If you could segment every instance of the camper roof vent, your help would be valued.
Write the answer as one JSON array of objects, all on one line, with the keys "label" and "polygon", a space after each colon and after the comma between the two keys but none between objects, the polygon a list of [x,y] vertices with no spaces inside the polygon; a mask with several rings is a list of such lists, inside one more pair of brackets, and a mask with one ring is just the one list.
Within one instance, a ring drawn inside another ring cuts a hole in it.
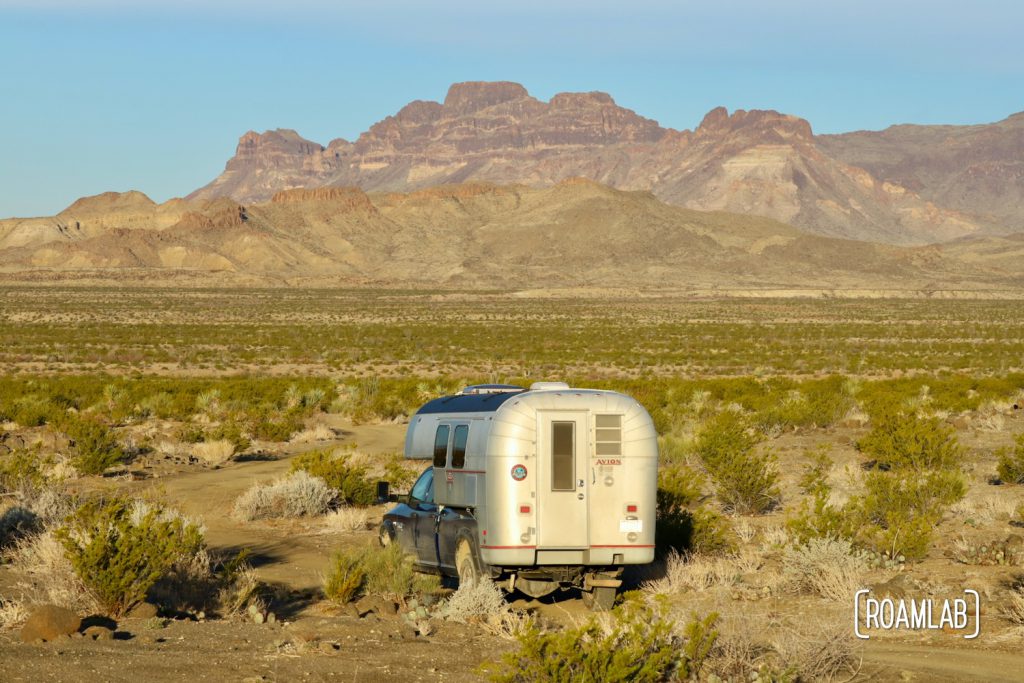
[{"label": "camper roof vent", "polygon": [[530,391],[543,391],[566,390],[570,390],[570,385],[564,382],[534,382],[530,387]]},{"label": "camper roof vent", "polygon": [[502,393],[515,393],[525,391],[524,387],[513,385],[491,384],[470,385],[463,389],[459,394],[466,395],[501,394]]}]

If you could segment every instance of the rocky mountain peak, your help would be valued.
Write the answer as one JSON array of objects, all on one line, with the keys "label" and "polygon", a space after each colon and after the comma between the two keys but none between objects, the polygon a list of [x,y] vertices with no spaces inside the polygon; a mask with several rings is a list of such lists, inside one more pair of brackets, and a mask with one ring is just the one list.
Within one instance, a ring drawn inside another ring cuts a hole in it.
[{"label": "rocky mountain peak", "polygon": [[813,133],[809,122],[804,119],[772,110],[736,110],[730,115],[725,107],[718,107],[707,113],[696,131],[698,135],[723,136],[742,131],[760,135],[773,132],[784,137],[795,137],[812,140]]},{"label": "rocky mountain peak", "polygon": [[324,149],[320,144],[303,138],[295,131],[290,129],[278,129],[261,133],[250,130],[240,137],[236,150],[235,160],[244,161],[253,159],[268,154],[292,154],[307,155],[318,154]]},{"label": "rocky mountain peak", "polygon": [[416,100],[406,105],[395,114],[395,118],[404,123],[427,123],[432,122],[441,117],[443,110],[443,106],[437,102],[421,100]]},{"label": "rocky mountain peak", "polygon": [[109,191],[96,195],[79,198],[60,213],[103,212],[122,210],[145,209],[155,206],[155,202],[142,192],[134,190],[123,192],[117,192]]},{"label": "rocky mountain peak", "polygon": [[462,115],[469,114],[502,103],[530,97],[526,89],[518,83],[503,81],[491,82],[473,81],[453,84],[449,89],[443,104],[444,108],[453,114]]}]

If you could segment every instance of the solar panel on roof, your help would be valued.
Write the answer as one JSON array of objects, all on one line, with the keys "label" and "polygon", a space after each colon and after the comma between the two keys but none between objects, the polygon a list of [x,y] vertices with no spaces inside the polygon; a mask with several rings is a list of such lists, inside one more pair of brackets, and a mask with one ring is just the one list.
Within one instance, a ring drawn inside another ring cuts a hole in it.
[{"label": "solar panel on roof", "polygon": [[435,399],[422,406],[416,414],[456,413],[471,412],[493,412],[506,401],[520,394],[523,390],[476,394],[459,394]]}]

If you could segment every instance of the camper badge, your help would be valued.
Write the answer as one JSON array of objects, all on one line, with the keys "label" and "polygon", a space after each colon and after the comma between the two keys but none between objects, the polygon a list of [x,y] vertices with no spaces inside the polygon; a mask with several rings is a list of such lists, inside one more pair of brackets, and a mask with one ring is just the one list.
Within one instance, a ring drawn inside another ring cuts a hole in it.
[{"label": "camper badge", "polygon": [[521,464],[517,464],[512,468],[511,473],[512,478],[517,481],[521,481],[525,479],[527,475],[527,470],[525,466]]}]

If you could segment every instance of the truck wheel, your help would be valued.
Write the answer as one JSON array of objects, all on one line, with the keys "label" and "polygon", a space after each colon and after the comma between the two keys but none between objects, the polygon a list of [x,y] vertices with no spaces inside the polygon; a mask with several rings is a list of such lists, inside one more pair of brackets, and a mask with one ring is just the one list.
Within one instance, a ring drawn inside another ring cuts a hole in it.
[{"label": "truck wheel", "polygon": [[480,580],[480,570],[471,543],[466,539],[460,539],[456,547],[455,561],[459,582],[459,587],[467,586],[475,586]]},{"label": "truck wheel", "polygon": [[590,592],[586,591],[582,591],[582,597],[585,606],[594,611],[608,611],[613,608],[617,590],[613,587],[594,587]]},{"label": "truck wheel", "polygon": [[387,528],[384,524],[381,524],[379,528],[379,534],[378,539],[381,546],[385,548],[389,546],[392,540],[389,532]]}]

